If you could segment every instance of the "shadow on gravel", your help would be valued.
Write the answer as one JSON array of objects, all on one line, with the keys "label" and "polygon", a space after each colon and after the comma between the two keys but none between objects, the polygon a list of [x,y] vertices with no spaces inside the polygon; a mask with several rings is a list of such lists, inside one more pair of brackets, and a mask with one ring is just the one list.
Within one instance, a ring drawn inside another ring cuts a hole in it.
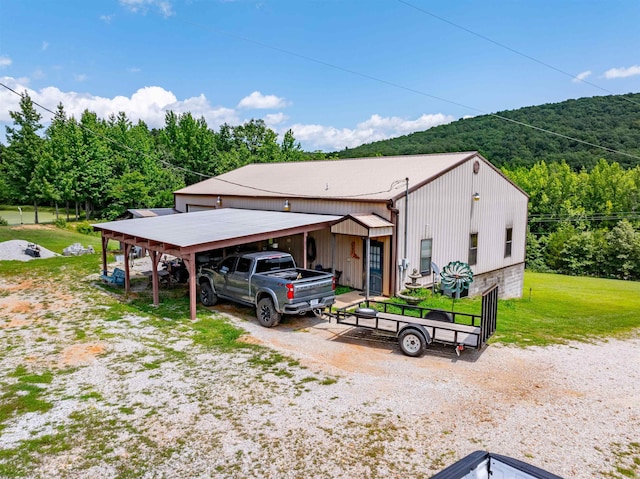
[{"label": "shadow on gravel", "polygon": [[[365,344],[370,347],[382,350],[393,351],[394,354],[403,355],[398,345],[397,338],[388,335],[382,334],[370,329],[364,328],[352,328],[336,334],[332,341],[354,344]],[[461,352],[460,356],[457,355],[453,346],[433,343],[427,348],[424,356],[438,357],[451,360],[453,363],[460,361],[473,363],[479,359],[485,348],[479,351],[474,349],[467,349]],[[414,358],[418,360],[421,358]]]}]

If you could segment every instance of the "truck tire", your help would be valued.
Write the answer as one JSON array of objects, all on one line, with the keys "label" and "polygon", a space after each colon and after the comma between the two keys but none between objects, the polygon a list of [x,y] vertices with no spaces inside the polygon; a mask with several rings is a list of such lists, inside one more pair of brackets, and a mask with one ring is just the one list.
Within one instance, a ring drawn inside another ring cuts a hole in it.
[{"label": "truck tire", "polygon": [[268,297],[264,297],[258,301],[256,311],[256,315],[259,322],[262,326],[269,328],[276,326],[279,323],[281,316],[276,310],[272,300]]},{"label": "truck tire", "polygon": [[214,292],[211,286],[208,281],[205,281],[200,284],[200,295],[201,301],[204,306],[213,306],[217,303],[218,299],[217,295]]},{"label": "truck tire", "polygon": [[427,342],[422,333],[416,329],[409,327],[401,331],[398,338],[400,348],[405,355],[412,357],[418,357],[422,355],[426,349],[427,346]]}]

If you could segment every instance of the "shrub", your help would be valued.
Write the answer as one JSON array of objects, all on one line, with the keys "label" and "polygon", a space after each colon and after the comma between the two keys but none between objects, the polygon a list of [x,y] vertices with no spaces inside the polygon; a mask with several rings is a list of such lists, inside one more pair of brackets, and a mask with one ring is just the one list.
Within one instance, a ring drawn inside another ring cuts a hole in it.
[{"label": "shrub", "polygon": [[4,218],[0,216],[0,226],[8,226],[8,221]]},{"label": "shrub", "polygon": [[93,233],[93,227],[86,221],[84,221],[77,224],[76,225],[76,231],[82,234],[88,235]]},{"label": "shrub", "polygon": [[55,220],[55,225],[57,228],[66,229],[67,225],[67,223],[65,219],[63,218],[59,218]]}]

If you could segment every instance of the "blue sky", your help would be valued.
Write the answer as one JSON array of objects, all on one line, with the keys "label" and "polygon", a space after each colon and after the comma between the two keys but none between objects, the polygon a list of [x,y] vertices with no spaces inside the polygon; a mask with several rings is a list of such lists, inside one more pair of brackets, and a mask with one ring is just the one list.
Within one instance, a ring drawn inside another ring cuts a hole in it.
[{"label": "blue sky", "polygon": [[[120,0],[88,1],[0,0],[0,82],[21,92],[26,89],[34,100],[54,110],[59,101],[77,118],[87,108],[104,117],[124,110],[132,121],[143,120],[151,127],[163,127],[166,109],[203,116],[213,130],[225,122],[233,125],[259,117],[280,134],[291,128],[305,150],[331,151],[421,130],[467,116],[590,96],[640,91],[640,3],[636,0],[439,1],[413,0],[296,0]],[[10,124],[9,111],[18,110],[18,97],[0,86],[0,140],[4,141],[4,125]],[[50,114],[43,112],[45,124]]]}]

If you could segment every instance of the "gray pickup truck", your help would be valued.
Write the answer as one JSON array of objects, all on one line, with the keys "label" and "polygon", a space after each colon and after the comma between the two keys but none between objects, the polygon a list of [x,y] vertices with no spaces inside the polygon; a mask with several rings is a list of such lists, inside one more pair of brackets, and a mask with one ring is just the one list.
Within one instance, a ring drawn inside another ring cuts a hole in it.
[{"label": "gray pickup truck", "polygon": [[221,298],[256,307],[256,314],[260,324],[266,327],[272,327],[278,325],[282,314],[303,314],[311,311],[316,312],[332,305],[335,300],[335,279],[332,273],[297,268],[292,255],[282,252],[258,252],[228,256],[216,266],[203,265],[198,268],[197,280],[200,287],[200,298],[204,306],[213,306]]}]

